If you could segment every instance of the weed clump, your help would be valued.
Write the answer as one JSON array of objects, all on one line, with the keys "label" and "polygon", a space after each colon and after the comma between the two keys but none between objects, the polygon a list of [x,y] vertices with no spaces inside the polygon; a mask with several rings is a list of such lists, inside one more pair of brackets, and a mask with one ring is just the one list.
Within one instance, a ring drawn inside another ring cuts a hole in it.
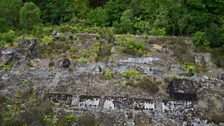
[{"label": "weed clump", "polygon": [[140,74],[137,70],[131,69],[129,70],[128,70],[122,73],[122,76],[128,78],[137,78],[141,75]]},{"label": "weed clump", "polygon": [[112,77],[112,73],[108,68],[105,72],[105,76],[104,74],[106,80],[110,80]]}]

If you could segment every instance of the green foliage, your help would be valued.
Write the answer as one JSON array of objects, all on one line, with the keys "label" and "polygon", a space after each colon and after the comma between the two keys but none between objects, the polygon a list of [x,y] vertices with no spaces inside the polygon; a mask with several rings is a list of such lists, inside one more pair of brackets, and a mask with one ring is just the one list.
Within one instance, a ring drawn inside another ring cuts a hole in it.
[{"label": "green foliage", "polygon": [[139,34],[150,34],[151,27],[150,26],[150,22],[148,21],[142,20],[141,18],[137,18],[136,17],[135,22],[133,27],[136,29],[136,33]]},{"label": "green foliage", "polygon": [[5,32],[6,32],[11,28],[6,19],[0,18],[0,33]]},{"label": "green foliage", "polygon": [[33,3],[31,2],[27,2],[27,4],[26,2],[22,8],[21,7],[20,14],[20,24],[21,28],[25,29],[30,31],[31,30],[37,25],[39,25],[41,23],[41,19],[40,18],[41,12],[39,8]]},{"label": "green foliage", "polygon": [[43,40],[42,38],[43,43],[47,45],[53,43],[54,42],[54,38],[51,36],[44,36]]},{"label": "green foliage", "polygon": [[106,80],[110,80],[112,77],[112,71],[111,73],[110,69],[108,69],[105,71],[105,75],[104,75]]},{"label": "green foliage", "polygon": [[44,22],[46,23],[59,24],[61,22],[68,21],[73,18],[72,17],[74,14],[74,8],[75,10],[74,1],[72,0],[46,0],[39,5],[39,6],[42,12],[42,17]]},{"label": "green foliage", "polygon": [[141,74],[137,71],[133,69],[130,69],[124,72],[122,72],[122,76],[128,78],[138,78],[140,75]]},{"label": "green foliage", "polygon": [[70,51],[73,52],[77,52],[78,51],[78,47],[76,46],[71,45],[70,47]]},{"label": "green foliage", "polygon": [[177,79],[177,74],[173,74],[171,77],[172,81],[174,79]]},{"label": "green foliage", "polygon": [[120,18],[120,23],[118,24],[114,24],[116,28],[116,31],[119,33],[131,33],[133,32],[133,28],[132,24],[133,26],[132,19],[131,21],[133,14],[132,16],[132,11],[133,10],[130,9],[126,10],[123,12],[121,17]]},{"label": "green foliage", "polygon": [[196,71],[196,68],[194,64],[185,64],[183,68],[184,68],[185,74],[190,75],[194,75]]},{"label": "green foliage", "polygon": [[4,43],[10,43],[14,42],[14,41],[16,37],[15,32],[12,30],[10,30],[6,33],[4,33],[0,34],[0,44],[1,42],[4,46]]},{"label": "green foliage", "polygon": [[93,10],[90,10],[87,15],[87,24],[91,25],[104,26],[108,24],[107,19],[108,21],[108,16],[105,10],[106,9],[104,9],[100,7],[97,8]]},{"label": "green foliage", "polygon": [[206,34],[203,32],[196,32],[193,37],[193,39],[194,45],[200,48],[207,50],[209,49],[209,43],[206,38]]},{"label": "green foliage", "polygon": [[89,7],[89,0],[74,0],[74,6],[77,17],[82,18],[86,18],[87,12],[88,12],[90,8]]},{"label": "green foliage", "polygon": [[83,63],[88,63],[89,61],[89,59],[85,58],[80,58],[75,60],[78,62]]},{"label": "green foliage", "polygon": [[[5,26],[11,26],[17,28],[19,27],[19,11],[22,5],[23,4],[21,0],[0,0],[0,17],[1,23],[3,19],[4,20],[7,22],[3,22],[7,25]],[[2,28],[1,30],[3,30]]]},{"label": "green foliage", "polygon": [[124,45],[123,52],[130,55],[138,55],[140,56],[144,54],[145,53],[146,43],[142,41],[136,39],[130,38],[124,43]]}]

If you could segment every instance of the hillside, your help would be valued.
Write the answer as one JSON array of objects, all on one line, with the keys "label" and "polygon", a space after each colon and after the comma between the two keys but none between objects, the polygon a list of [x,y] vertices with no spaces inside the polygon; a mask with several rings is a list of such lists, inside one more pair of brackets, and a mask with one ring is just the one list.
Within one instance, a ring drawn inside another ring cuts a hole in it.
[{"label": "hillside", "polygon": [[0,83],[1,87],[1,105],[3,108],[3,117],[9,119],[8,125],[12,125],[16,123],[32,125],[57,125],[55,123],[62,125],[69,125],[69,117],[74,125],[141,125],[214,125],[223,122],[223,88],[224,80],[223,69],[217,68],[211,61],[211,55],[208,53],[197,52],[193,50],[192,42],[190,38],[182,37],[166,36],[162,37],[137,35],[114,35],[106,30],[100,34],[79,33],[75,34],[66,32],[58,32],[54,29],[49,37],[53,38],[52,42],[48,43],[43,43],[39,39],[31,38],[22,38],[17,40],[17,46],[15,47],[1,49],[1,79]]}]

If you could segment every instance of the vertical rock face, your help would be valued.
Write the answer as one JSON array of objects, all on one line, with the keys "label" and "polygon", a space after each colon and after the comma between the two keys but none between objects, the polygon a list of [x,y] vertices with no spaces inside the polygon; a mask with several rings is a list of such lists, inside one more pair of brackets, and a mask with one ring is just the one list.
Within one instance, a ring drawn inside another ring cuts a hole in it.
[{"label": "vertical rock face", "polygon": [[21,39],[17,41],[18,43],[18,47],[17,51],[20,53],[24,54],[26,57],[31,58],[37,58],[37,43],[36,39]]},{"label": "vertical rock face", "polygon": [[4,49],[3,51],[2,49],[0,56],[1,60],[0,63],[4,64],[8,64],[12,61],[15,54],[15,50],[11,49]]},{"label": "vertical rock face", "polygon": [[175,79],[171,81],[169,85],[169,89],[170,97],[174,98],[176,100],[193,100],[193,101],[197,100],[196,88],[194,86],[192,81],[185,79]]}]

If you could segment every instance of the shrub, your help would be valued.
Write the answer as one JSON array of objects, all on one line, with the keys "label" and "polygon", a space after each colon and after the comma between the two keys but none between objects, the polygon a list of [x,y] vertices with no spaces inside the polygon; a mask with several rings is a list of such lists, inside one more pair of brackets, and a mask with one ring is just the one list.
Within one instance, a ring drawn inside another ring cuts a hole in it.
[{"label": "shrub", "polygon": [[27,2],[27,4],[26,2],[20,11],[20,24],[21,28],[23,28],[27,30],[32,30],[34,27],[35,26],[40,24],[41,23],[41,19],[40,18],[41,12],[39,8],[33,3],[31,2]]},{"label": "shrub", "polygon": [[133,24],[131,19],[133,15],[132,16],[132,11],[133,10],[129,9],[123,12],[121,17],[120,18],[120,22],[119,24],[115,24],[115,26],[117,30],[118,33],[132,33],[133,31],[133,26],[132,26]]},{"label": "shrub", "polygon": [[136,18],[136,22],[135,22],[133,27],[136,29],[136,33],[139,34],[149,34],[150,28],[150,22],[149,21],[141,20],[140,18]]},{"label": "shrub", "polygon": [[122,73],[122,76],[128,78],[138,78],[140,75],[141,74],[137,71],[133,69],[129,69],[131,70],[128,70]]},{"label": "shrub", "polygon": [[205,50],[208,50],[209,48],[209,43],[207,39],[206,38],[206,33],[204,32],[196,32],[193,37],[193,41],[195,46]]},{"label": "shrub", "polygon": [[5,32],[9,30],[10,29],[10,25],[8,23],[5,19],[0,18],[0,33],[3,32]]},{"label": "shrub", "polygon": [[53,43],[54,39],[52,36],[44,36],[44,38],[42,40],[44,43],[45,44],[47,45]]},{"label": "shrub", "polygon": [[124,47],[123,52],[127,54],[135,55],[139,55],[140,56],[144,54],[146,45],[145,42],[134,39],[129,39],[124,43]]},{"label": "shrub", "polygon": [[108,21],[108,16],[106,12],[103,8],[99,7],[93,10],[90,10],[88,14],[87,13],[87,18],[86,23],[90,25],[104,26],[108,24],[107,19]]},{"label": "shrub", "polygon": [[183,68],[184,68],[185,74],[190,75],[194,75],[194,74],[196,71],[195,65],[191,64],[185,64]]},{"label": "shrub", "polygon": [[112,78],[112,73],[108,68],[105,73],[105,79],[108,80]]},{"label": "shrub", "polygon": [[0,41],[7,43],[12,43],[15,39],[16,37],[14,36],[16,36],[14,31],[12,30],[11,30],[6,33],[1,34],[0,37]]}]

